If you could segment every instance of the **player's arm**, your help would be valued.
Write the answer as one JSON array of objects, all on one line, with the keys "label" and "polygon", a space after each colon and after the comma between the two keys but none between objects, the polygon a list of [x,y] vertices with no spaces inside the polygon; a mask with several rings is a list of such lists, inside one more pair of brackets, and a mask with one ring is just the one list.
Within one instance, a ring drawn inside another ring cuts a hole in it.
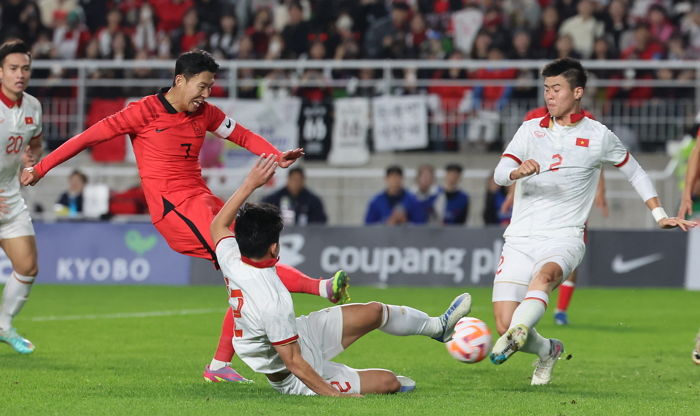
[{"label": "player's arm", "polygon": [[208,130],[212,132],[217,136],[230,141],[244,148],[257,155],[266,154],[268,155],[273,154],[279,157],[277,161],[280,167],[284,168],[288,167],[298,159],[304,155],[303,149],[299,148],[290,151],[282,152],[261,136],[251,131],[239,123],[228,117],[217,107],[213,105],[208,105],[206,111],[206,115],[208,122]]},{"label": "player's arm", "polygon": [[22,162],[23,167],[33,167],[39,160],[43,152],[43,146],[42,135],[40,134],[30,139],[28,144],[25,148],[23,155]]},{"label": "player's arm", "polygon": [[23,185],[35,185],[48,171],[79,153],[83,150],[97,144],[134,131],[133,123],[134,117],[134,113],[139,111],[139,106],[133,105],[113,115],[101,120],[81,133],[68,140],[48,155],[33,167],[24,168],[20,180]]},{"label": "player's arm", "polygon": [[692,198],[692,194],[697,178],[700,173],[699,169],[700,165],[700,146],[696,138],[696,143],[692,150],[688,160],[687,169],[685,177],[685,183],[681,199],[678,215],[679,218],[684,218],[688,215],[693,215],[692,207],[693,203]]},{"label": "player's arm", "polygon": [[276,155],[272,154],[266,156],[263,154],[259,158],[244,180],[243,184],[238,188],[225,204],[213,220],[210,226],[211,236],[213,241],[218,241],[223,238],[232,235],[230,228],[234,221],[238,211],[243,204],[254,191],[259,187],[265,184],[273,175],[278,164]]},{"label": "player's arm", "polygon": [[689,228],[695,227],[696,223],[679,218],[669,218],[665,211],[662,207],[654,186],[649,176],[642,168],[633,156],[628,153],[625,158],[621,163],[614,165],[624,174],[635,189],[651,212],[659,227],[665,229],[678,227],[685,231]]},{"label": "player's arm", "polygon": [[358,397],[363,397],[357,394],[343,394],[334,388],[320,376],[308,362],[303,358],[300,347],[296,340],[287,344],[281,345],[274,345],[275,349],[284,363],[287,369],[292,373],[314,392],[322,396],[345,397],[351,396]]},{"label": "player's arm", "polygon": [[594,202],[596,206],[600,210],[603,217],[608,217],[609,213],[609,209],[607,203],[606,194],[605,179],[604,174],[602,168],[601,170],[600,179],[598,185],[596,193]]}]

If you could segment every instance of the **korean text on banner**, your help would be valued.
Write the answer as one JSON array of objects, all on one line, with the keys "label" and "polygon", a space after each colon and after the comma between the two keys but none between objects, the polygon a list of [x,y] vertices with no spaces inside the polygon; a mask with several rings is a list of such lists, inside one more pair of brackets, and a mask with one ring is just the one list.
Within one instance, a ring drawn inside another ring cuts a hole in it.
[{"label": "korean text on banner", "polygon": [[416,96],[401,96],[397,97],[383,96],[373,98],[373,115],[374,143],[376,151],[404,150],[425,148],[428,144],[427,119],[427,105],[425,96],[414,95]]},{"label": "korean text on banner", "polygon": [[331,150],[328,158],[329,164],[338,166],[359,165],[366,164],[369,160],[369,150],[367,144],[367,135],[369,128],[369,100],[366,98],[340,98],[335,100],[334,105],[335,121],[333,127]]}]

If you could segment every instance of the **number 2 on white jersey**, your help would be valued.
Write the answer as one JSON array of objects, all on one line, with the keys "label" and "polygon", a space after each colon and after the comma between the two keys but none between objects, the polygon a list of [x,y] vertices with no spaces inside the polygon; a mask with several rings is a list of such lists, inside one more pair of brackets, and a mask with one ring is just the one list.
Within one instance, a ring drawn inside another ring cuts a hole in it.
[{"label": "number 2 on white jersey", "polygon": [[563,157],[559,154],[554,154],[552,157],[553,160],[557,160],[556,162],[551,164],[549,168],[550,171],[557,171],[560,169],[558,168],[563,162]]}]

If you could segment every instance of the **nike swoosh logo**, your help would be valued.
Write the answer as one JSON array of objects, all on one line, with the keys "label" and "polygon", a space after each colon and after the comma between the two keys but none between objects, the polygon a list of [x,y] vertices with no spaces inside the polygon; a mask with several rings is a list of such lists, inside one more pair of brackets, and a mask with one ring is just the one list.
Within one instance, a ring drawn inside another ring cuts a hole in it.
[{"label": "nike swoosh logo", "polygon": [[663,253],[656,253],[650,255],[630,260],[623,260],[622,255],[615,256],[612,262],[612,269],[615,273],[620,274],[628,273],[634,270],[658,261],[663,258]]},{"label": "nike swoosh logo", "polygon": [[225,127],[228,128],[230,128],[231,124],[231,120],[229,119],[227,119],[227,122]]},{"label": "nike swoosh logo", "polygon": [[168,129],[169,128],[157,129],[156,127],[155,132],[158,133],[162,132],[164,131]]}]

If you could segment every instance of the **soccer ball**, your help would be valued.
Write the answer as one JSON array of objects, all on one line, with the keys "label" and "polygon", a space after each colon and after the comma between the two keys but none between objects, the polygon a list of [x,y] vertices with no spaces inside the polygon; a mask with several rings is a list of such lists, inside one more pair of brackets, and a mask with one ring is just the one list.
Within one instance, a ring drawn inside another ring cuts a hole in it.
[{"label": "soccer ball", "polygon": [[487,325],[479,319],[471,317],[464,317],[459,320],[455,327],[455,331],[451,340],[446,343],[446,347],[449,353],[457,360],[466,363],[475,363],[484,359],[488,354],[491,347],[491,333]]}]

